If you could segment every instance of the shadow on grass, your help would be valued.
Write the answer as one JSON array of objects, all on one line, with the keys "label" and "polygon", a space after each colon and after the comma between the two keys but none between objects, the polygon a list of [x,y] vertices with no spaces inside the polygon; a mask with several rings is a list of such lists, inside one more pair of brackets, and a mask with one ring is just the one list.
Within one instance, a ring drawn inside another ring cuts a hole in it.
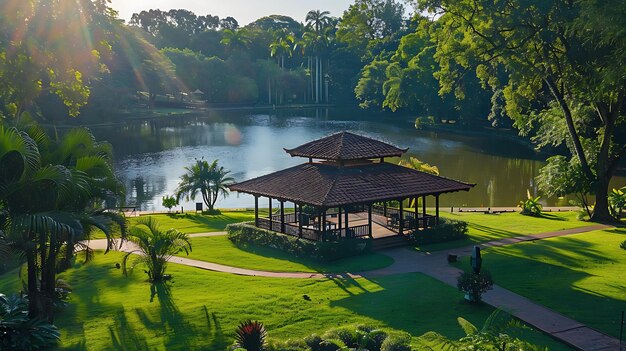
[{"label": "shadow on grass", "polygon": [[550,213],[545,213],[545,212],[541,214],[542,215],[536,218],[538,218],[550,220],[555,221],[568,221],[567,219]]},{"label": "shadow on grass", "polygon": [[462,294],[455,289],[422,274],[415,273],[388,276],[369,280],[379,286],[381,290],[353,294],[343,299],[329,302],[332,307],[346,308],[360,315],[367,316],[390,328],[407,331],[414,336],[418,336],[433,330],[449,337],[458,338],[464,335],[456,321],[457,317],[462,316],[474,323],[481,324],[492,311],[491,307],[483,305],[471,305],[463,302]]},{"label": "shadow on grass", "polygon": [[111,340],[111,344],[110,349],[113,350],[129,351],[136,350],[150,350],[146,337],[136,332],[128,321],[123,309],[119,309],[113,317],[114,325],[109,327],[109,332]]},{"label": "shadow on grass", "polygon": [[[619,312],[626,309],[626,284],[616,282],[617,280],[610,277],[599,277],[587,272],[589,266],[603,265],[610,266],[620,263],[603,252],[595,248],[587,242],[570,237],[559,238],[558,246],[545,244],[541,242],[531,243],[519,247],[514,251],[510,248],[486,254],[483,260],[497,284],[578,321],[613,336],[619,336]],[[595,279],[588,284],[584,283],[589,279]],[[602,282],[603,278],[609,281]]]},{"label": "shadow on grass", "polygon": [[143,325],[147,328],[165,336],[164,343],[165,349],[176,349],[187,350],[198,349],[197,344],[206,345],[206,350],[213,350],[226,348],[228,344],[216,315],[208,310],[206,306],[203,306],[202,317],[194,319],[195,322],[201,321],[203,323],[191,323],[189,316],[185,318],[176,305],[172,297],[171,287],[167,283],[162,282],[158,283],[153,283],[150,288],[151,293],[150,302],[158,301],[159,305],[159,309],[157,315],[152,311],[147,311],[143,309],[135,309],[135,312]]}]

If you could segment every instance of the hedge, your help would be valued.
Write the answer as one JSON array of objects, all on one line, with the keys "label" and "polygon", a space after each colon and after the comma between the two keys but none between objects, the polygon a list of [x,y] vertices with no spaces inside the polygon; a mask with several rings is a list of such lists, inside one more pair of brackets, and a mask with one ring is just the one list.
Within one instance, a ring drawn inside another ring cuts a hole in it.
[{"label": "hedge", "polygon": [[420,245],[437,243],[463,239],[467,238],[468,229],[468,225],[466,222],[441,218],[440,219],[440,224],[423,230],[415,231],[410,238],[415,244]]},{"label": "hedge", "polygon": [[368,238],[347,239],[336,242],[317,242],[259,228],[256,227],[249,223],[236,223],[227,226],[228,238],[237,246],[245,248],[248,245],[265,246],[281,250],[289,253],[297,257],[303,257],[321,261],[330,261],[352,256],[359,255],[371,251],[372,240]]}]

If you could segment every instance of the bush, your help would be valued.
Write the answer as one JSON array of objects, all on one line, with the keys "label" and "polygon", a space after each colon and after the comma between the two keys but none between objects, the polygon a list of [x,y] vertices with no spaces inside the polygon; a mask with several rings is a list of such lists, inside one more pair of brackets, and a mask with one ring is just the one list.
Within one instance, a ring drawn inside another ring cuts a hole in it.
[{"label": "bush", "polygon": [[381,346],[380,351],[411,351],[410,343],[411,339],[410,335],[406,335],[398,336],[391,336],[385,339]]},{"label": "bush", "polygon": [[481,272],[477,274],[473,272],[465,272],[460,275],[457,280],[457,286],[459,290],[465,293],[469,297],[469,301],[473,303],[477,303],[481,301],[482,294],[491,289],[493,285],[493,280],[489,272],[485,271],[481,271]]},{"label": "bush", "polygon": [[263,323],[257,321],[248,320],[241,322],[236,330],[236,336],[235,347],[244,349],[247,351],[261,351],[265,350],[267,333]]},{"label": "bush", "polygon": [[410,238],[416,245],[421,245],[458,240],[467,238],[468,228],[468,223],[461,221],[440,218],[440,224],[436,226],[422,230],[416,231],[411,234]]},{"label": "bush", "polygon": [[0,350],[31,350],[48,349],[57,343],[60,337],[58,329],[53,325],[41,319],[32,319],[28,318],[28,299],[16,296],[8,297],[0,293]]},{"label": "bush", "polygon": [[263,246],[278,249],[289,253],[297,257],[303,257],[323,261],[330,261],[365,253],[371,251],[371,239],[348,239],[337,242],[316,242],[258,228],[248,223],[229,224],[226,229],[228,232],[228,238],[237,246],[244,248],[249,245]]},{"label": "bush", "polygon": [[542,206],[539,202],[540,197],[533,198],[527,189],[527,200],[522,200],[518,206],[521,208],[521,214],[524,215],[537,216],[541,216],[543,210]]},{"label": "bush", "polygon": [[167,208],[168,210],[169,213],[173,207],[178,205],[179,203],[175,196],[169,196],[167,195],[162,198],[162,206]]}]

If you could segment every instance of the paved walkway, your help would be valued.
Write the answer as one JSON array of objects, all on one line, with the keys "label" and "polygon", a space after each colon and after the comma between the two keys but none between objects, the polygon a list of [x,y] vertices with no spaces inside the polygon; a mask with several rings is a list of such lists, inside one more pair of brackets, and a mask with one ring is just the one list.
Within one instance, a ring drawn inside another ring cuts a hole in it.
[{"label": "paved walkway", "polygon": [[[461,270],[447,264],[447,255],[469,256],[474,246],[469,246],[456,249],[439,251],[434,253],[413,251],[405,248],[398,248],[382,251],[394,259],[394,263],[388,267],[371,271],[355,273],[336,273],[330,274],[295,272],[274,272],[250,270],[180,257],[172,257],[171,262],[214,271],[250,276],[310,279],[337,278],[365,278],[416,272],[423,273],[456,288],[456,281]],[[599,351],[620,350],[619,340],[588,327],[574,320],[536,303],[522,296],[495,285],[492,289],[483,295],[483,301],[495,307],[500,308],[512,314],[526,323],[579,350]],[[488,242],[478,245],[482,248],[498,247],[517,243],[611,228],[610,225],[595,225],[551,232],[507,238]],[[89,246],[95,249],[106,249],[106,240],[92,240]],[[224,232],[190,234],[191,237],[198,237],[224,235]],[[127,252],[134,248],[126,242],[118,250]],[[622,348],[626,351],[626,343],[622,343]]]}]

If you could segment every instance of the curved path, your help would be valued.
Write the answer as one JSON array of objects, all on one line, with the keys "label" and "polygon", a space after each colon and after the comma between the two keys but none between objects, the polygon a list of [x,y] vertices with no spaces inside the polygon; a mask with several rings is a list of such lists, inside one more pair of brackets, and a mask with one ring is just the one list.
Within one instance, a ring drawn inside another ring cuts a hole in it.
[{"label": "curved path", "polygon": [[[381,251],[395,260],[389,267],[365,272],[349,273],[330,273],[278,272],[260,271],[234,267],[180,257],[171,257],[171,262],[208,270],[243,275],[282,278],[319,279],[332,278],[364,278],[416,272],[424,274],[456,288],[456,280],[461,270],[447,264],[447,254],[455,254],[460,257],[470,255],[473,245],[461,248],[439,251],[434,253],[413,251],[406,248],[398,248]],[[626,349],[626,343],[586,326],[581,323],[536,303],[522,296],[494,284],[494,288],[483,295],[483,301],[495,307],[509,312],[526,323],[547,334],[579,350],[604,351]],[[485,248],[509,245],[517,243],[611,228],[607,225],[593,225],[577,228],[501,239],[480,244],[480,248]],[[88,245],[94,249],[106,249],[106,240],[93,240]],[[225,235],[223,232],[189,234],[193,237],[199,237]],[[121,244],[118,250],[127,252],[133,249],[130,243],[126,242]]]}]

